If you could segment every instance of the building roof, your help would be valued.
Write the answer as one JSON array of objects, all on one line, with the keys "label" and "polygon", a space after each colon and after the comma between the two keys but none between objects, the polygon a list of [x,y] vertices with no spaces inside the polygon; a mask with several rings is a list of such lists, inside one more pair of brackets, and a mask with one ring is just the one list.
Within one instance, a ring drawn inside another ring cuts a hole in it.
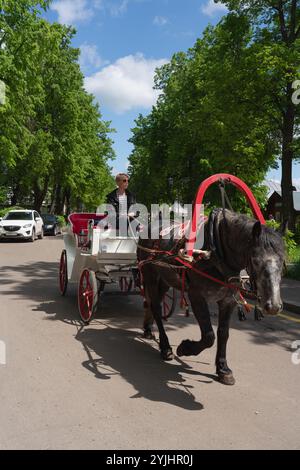
[{"label": "building roof", "polygon": [[[300,212],[300,191],[294,191],[293,194],[293,203],[295,211]],[[278,191],[274,191],[271,195],[275,193],[276,192],[281,198],[282,194],[281,190],[276,190]]]},{"label": "building roof", "polygon": [[[280,182],[275,180],[265,180],[263,185],[267,186],[268,190],[268,200],[274,192],[278,193],[280,196],[282,195]],[[294,181],[293,183],[296,190],[293,194],[294,204],[294,208],[297,212],[300,211],[300,185],[298,184]]]},{"label": "building roof", "polygon": [[268,189],[268,200],[274,192],[278,192],[278,194],[281,190],[281,185],[279,181],[273,180],[266,180],[265,179],[264,184]]}]

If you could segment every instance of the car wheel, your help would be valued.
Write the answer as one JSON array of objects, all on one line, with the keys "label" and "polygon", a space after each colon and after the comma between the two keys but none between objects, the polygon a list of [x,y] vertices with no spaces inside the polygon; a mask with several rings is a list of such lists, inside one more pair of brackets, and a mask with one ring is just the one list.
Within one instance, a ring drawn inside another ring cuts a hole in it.
[{"label": "car wheel", "polygon": [[34,242],[36,238],[35,234],[35,230],[33,227],[32,234],[29,240],[31,241],[29,242]]},{"label": "car wheel", "polygon": [[44,228],[42,227],[40,235],[38,237],[39,239],[43,239],[44,237]]}]

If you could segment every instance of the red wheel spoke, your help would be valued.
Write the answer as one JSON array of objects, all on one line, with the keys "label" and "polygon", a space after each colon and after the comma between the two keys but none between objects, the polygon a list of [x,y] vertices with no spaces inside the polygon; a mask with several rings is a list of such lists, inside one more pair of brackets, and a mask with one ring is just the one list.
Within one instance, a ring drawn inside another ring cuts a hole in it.
[{"label": "red wheel spoke", "polygon": [[61,294],[64,295],[66,291],[67,287],[68,280],[67,273],[67,258],[65,250],[64,250],[61,255],[60,261],[59,272],[59,286]]},{"label": "red wheel spoke", "polygon": [[91,318],[93,313],[95,296],[94,293],[94,288],[91,279],[92,273],[86,268],[82,273],[79,284],[78,295],[78,303],[80,315],[83,321],[89,322]]}]

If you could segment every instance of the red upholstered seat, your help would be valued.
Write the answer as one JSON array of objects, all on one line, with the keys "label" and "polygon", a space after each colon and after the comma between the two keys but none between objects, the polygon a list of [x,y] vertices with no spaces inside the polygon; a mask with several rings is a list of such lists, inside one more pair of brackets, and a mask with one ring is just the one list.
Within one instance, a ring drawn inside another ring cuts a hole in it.
[{"label": "red upholstered seat", "polygon": [[83,235],[88,233],[88,222],[93,219],[95,223],[96,226],[99,221],[100,221],[104,219],[107,215],[106,214],[86,213],[71,213],[68,218],[70,223],[71,224],[73,233],[77,235]]}]

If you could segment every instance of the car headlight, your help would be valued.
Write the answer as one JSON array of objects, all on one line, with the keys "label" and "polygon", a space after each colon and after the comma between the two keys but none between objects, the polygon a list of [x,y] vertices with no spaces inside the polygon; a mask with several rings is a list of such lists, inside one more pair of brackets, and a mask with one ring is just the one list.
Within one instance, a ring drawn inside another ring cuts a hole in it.
[{"label": "car headlight", "polygon": [[47,225],[45,226],[49,229],[55,228],[54,227],[53,223],[52,225]]},{"label": "car headlight", "polygon": [[32,224],[27,224],[22,227],[24,228],[31,228],[32,226]]}]

